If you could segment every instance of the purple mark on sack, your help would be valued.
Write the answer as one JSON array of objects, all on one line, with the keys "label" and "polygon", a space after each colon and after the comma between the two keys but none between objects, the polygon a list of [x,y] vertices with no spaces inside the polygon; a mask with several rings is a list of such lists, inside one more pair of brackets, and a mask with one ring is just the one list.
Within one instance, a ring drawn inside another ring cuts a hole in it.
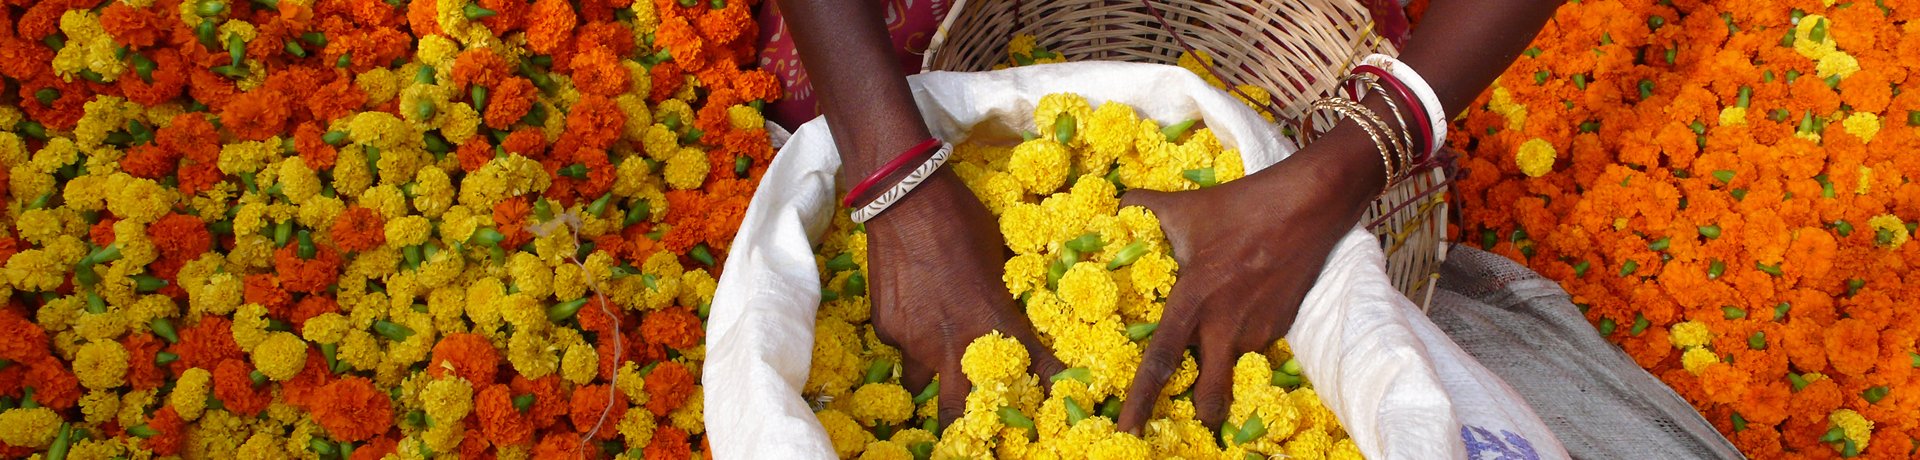
[{"label": "purple mark on sack", "polygon": [[1487,429],[1475,426],[1462,426],[1461,435],[1466,448],[1467,458],[1477,460],[1539,460],[1539,456],[1530,442],[1518,434],[1504,430],[1500,431],[1501,436],[1497,437]]}]

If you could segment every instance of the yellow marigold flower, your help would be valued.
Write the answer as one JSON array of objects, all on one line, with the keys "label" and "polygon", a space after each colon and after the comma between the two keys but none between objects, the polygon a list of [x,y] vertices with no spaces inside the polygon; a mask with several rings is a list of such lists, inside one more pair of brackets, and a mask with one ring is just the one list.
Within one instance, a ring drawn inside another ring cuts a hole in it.
[{"label": "yellow marigold flower", "polygon": [[1025,188],[1028,193],[1051,193],[1065,183],[1071,157],[1067,147],[1049,138],[1043,137],[1021,143],[1013,151],[1009,160],[1008,169]]},{"label": "yellow marigold flower", "polygon": [[698,148],[685,147],[680,149],[667,159],[663,172],[666,184],[677,190],[685,190],[698,188],[705,180],[710,170],[710,166],[706,153]]},{"label": "yellow marigold flower", "polygon": [[276,381],[286,381],[294,377],[303,367],[307,358],[307,343],[294,334],[286,332],[272,332],[251,351],[252,363],[259,372]]},{"label": "yellow marigold flower", "polygon": [[175,382],[175,387],[168,395],[167,404],[172,405],[183,420],[192,421],[199,418],[206,406],[207,395],[210,391],[211,373],[201,368],[195,367],[182,372]]},{"label": "yellow marigold flower", "polygon": [[745,105],[735,105],[728,108],[727,112],[730,125],[736,130],[746,130],[761,129],[765,128],[765,120],[760,111]]},{"label": "yellow marigold flower", "polygon": [[625,123],[622,128],[622,138],[632,142],[642,142],[649,128],[654,124],[652,113],[646,104],[644,93],[630,94],[620,95],[614,99],[615,105],[626,117]]},{"label": "yellow marigold flower", "polygon": [[875,421],[887,424],[897,424],[905,421],[912,415],[913,407],[912,395],[898,384],[882,383],[871,383],[860,387],[852,396],[852,404],[851,415],[858,420]]},{"label": "yellow marigold flower", "polygon": [[[26,164],[29,157],[25,143],[17,134],[10,132],[0,132],[0,167],[12,168]],[[4,126],[12,126],[18,123],[21,118],[18,108],[8,107],[0,112],[0,123],[5,123]]]},{"label": "yellow marigold flower", "polygon": [[1844,131],[1861,139],[1863,143],[1870,143],[1881,128],[1880,118],[1876,114],[1865,112],[1856,112],[1843,120]]},{"label": "yellow marigold flower", "polygon": [[438,217],[453,205],[455,194],[455,187],[447,173],[439,168],[427,167],[419,169],[413,180],[413,206],[423,214],[429,217]]},{"label": "yellow marigold flower", "polygon": [[59,27],[68,39],[67,45],[57,52],[52,63],[54,71],[65,81],[72,82],[84,72],[91,72],[99,75],[101,81],[112,82],[125,70],[125,61],[117,58],[114,51],[117,46],[103,28],[96,13],[85,9],[68,10],[60,17]]},{"label": "yellow marigold flower", "polygon": [[1848,53],[1836,51],[1825,55],[1818,59],[1816,65],[1816,75],[1821,78],[1837,77],[1844,78],[1849,77],[1862,69],[1857,59]]},{"label": "yellow marigold flower", "polygon": [[1190,52],[1183,52],[1176,61],[1177,65],[1203,78],[1208,84],[1217,88],[1224,88],[1227,86],[1222,81],[1211,73],[1208,69],[1214,65],[1214,60],[1206,51],[1195,50]]},{"label": "yellow marigold flower", "polygon": [[428,416],[436,420],[452,422],[463,418],[472,410],[473,391],[470,383],[460,378],[441,378],[428,381],[420,392],[419,396],[422,408]]},{"label": "yellow marigold flower", "polygon": [[1058,294],[1072,309],[1075,318],[1081,321],[1092,323],[1117,313],[1118,303],[1118,290],[1104,265],[1094,262],[1080,262],[1072,266],[1058,281]]},{"label": "yellow marigold flower", "polygon": [[1854,442],[1859,451],[1865,451],[1868,447],[1874,425],[1873,421],[1866,418],[1852,409],[1838,409],[1829,414],[1828,420],[1833,427],[1841,428],[1846,439]]},{"label": "yellow marigold flower", "polygon": [[[190,310],[197,313],[206,314],[224,315],[231,312],[241,304],[243,284],[240,278],[230,273],[216,273],[206,277],[204,283],[198,288],[189,291],[189,302]],[[183,279],[183,286],[194,286],[187,283]]]},{"label": "yellow marigold flower", "polygon": [[1892,214],[1881,214],[1868,219],[1868,226],[1873,229],[1875,246],[1891,250],[1897,249],[1906,243],[1910,237],[1906,226],[1900,218]]},{"label": "yellow marigold flower", "polygon": [[1342,438],[1334,443],[1327,455],[1327,460],[1363,460],[1363,456],[1354,441],[1350,438]]},{"label": "yellow marigold flower", "polygon": [[269,325],[267,308],[258,304],[249,303],[240,307],[234,314],[231,331],[235,341],[241,349],[249,351],[266,340],[269,333],[266,329]]},{"label": "yellow marigold flower", "polygon": [[839,411],[829,409],[816,412],[816,417],[825,429],[838,455],[842,458],[852,458],[860,454],[868,443],[873,440],[872,434],[846,414]]},{"label": "yellow marigold flower", "polygon": [[1003,281],[1011,294],[1017,297],[1028,292],[1045,286],[1049,260],[1040,254],[1021,254],[1008,259],[1004,266]]},{"label": "yellow marigold flower", "polygon": [[63,284],[69,267],[66,261],[55,258],[48,250],[30,249],[15,254],[6,262],[6,273],[15,288],[27,291],[51,291]]},{"label": "yellow marigold flower", "polygon": [[1241,153],[1236,149],[1227,149],[1217,156],[1214,163],[1215,179],[1218,183],[1224,183],[1244,177],[1246,173]]},{"label": "yellow marigold flower", "polygon": [[1059,116],[1066,115],[1073,117],[1075,121],[1073,128],[1076,134],[1067,144],[1073,147],[1084,147],[1087,142],[1086,137],[1078,134],[1088,131],[1088,124],[1092,117],[1093,109],[1084,97],[1075,93],[1052,93],[1043,96],[1037,103],[1033,113],[1035,125],[1042,137],[1054,136]]},{"label": "yellow marigold flower", "polygon": [[384,353],[379,346],[373,334],[365,330],[356,329],[348,332],[347,336],[339,343],[336,356],[337,360],[347,363],[352,369],[367,370],[376,368]]},{"label": "yellow marigold flower", "polygon": [[1049,220],[1039,205],[1020,203],[1015,203],[1002,210],[1002,216],[999,222],[1002,235],[1008,247],[1018,254],[1035,254],[1045,248],[1047,244],[1053,240],[1052,235],[1059,229],[1049,224]]},{"label": "yellow marigold flower", "polygon": [[114,421],[120,411],[121,399],[119,394],[106,390],[94,390],[86,393],[80,398],[79,403],[85,422],[98,424]]},{"label": "yellow marigold flower", "polygon": [[682,306],[696,307],[710,303],[717,289],[717,280],[704,269],[697,269],[683,272],[681,287],[678,298]]},{"label": "yellow marigold flower", "polygon": [[461,180],[460,203],[474,209],[491,209],[497,202],[513,196],[543,191],[551,185],[550,177],[539,163],[516,154],[510,154],[503,158],[493,159],[479,169],[468,174]]},{"label": "yellow marigold flower", "polygon": [[561,372],[562,378],[577,385],[583,385],[594,379],[598,372],[598,356],[593,347],[582,343],[567,347],[561,361]]},{"label": "yellow marigold flower", "polygon": [[115,173],[109,183],[115,188],[107,198],[107,209],[123,219],[141,223],[153,222],[171,210],[175,195],[173,191],[151,180],[131,177],[121,173]]},{"label": "yellow marigold flower", "polygon": [[33,448],[44,448],[51,444],[63,422],[59,415],[44,406],[34,408],[13,408],[0,413],[0,425],[8,428],[0,431],[0,441],[9,445]]},{"label": "yellow marigold flower", "polygon": [[1727,107],[1722,109],[1718,117],[1720,126],[1744,126],[1746,123],[1747,108],[1741,107]]},{"label": "yellow marigold flower", "polygon": [[671,411],[668,416],[672,425],[690,434],[699,434],[704,432],[705,425],[703,417],[704,409],[704,386],[695,386],[683,405]]},{"label": "yellow marigold flower", "polygon": [[996,331],[976,339],[968,345],[962,359],[962,370],[976,385],[993,384],[1011,384],[1026,375],[1025,371],[1030,362],[1026,347],[1017,340]]},{"label": "yellow marigold flower", "polygon": [[91,342],[81,346],[73,359],[73,373],[84,387],[95,390],[105,390],[125,384],[128,365],[129,354],[125,348],[117,342],[109,340]]},{"label": "yellow marigold flower", "polygon": [[887,441],[874,441],[867,444],[858,459],[863,460],[915,460],[913,453],[904,445],[889,440]]},{"label": "yellow marigold flower", "polygon": [[806,394],[833,397],[841,396],[863,377],[868,363],[861,358],[860,336],[857,329],[843,320],[830,317],[817,319],[809,374],[803,389]]},{"label": "yellow marigold flower", "polygon": [[356,115],[348,122],[347,131],[351,140],[357,143],[386,150],[418,140],[417,135],[402,119],[390,113],[389,112],[362,112]]},{"label": "yellow marigold flower", "polygon": [[1522,173],[1530,177],[1541,177],[1551,172],[1556,158],[1556,151],[1552,144],[1542,139],[1535,138],[1527,141],[1520,146],[1516,154],[1515,161]]},{"label": "yellow marigold flower", "polygon": [[1686,350],[1682,356],[1682,363],[1684,369],[1693,374],[1698,375],[1702,373],[1707,367],[1721,362],[1720,357],[1715,353],[1709,349],[1696,347]]},{"label": "yellow marigold flower", "polygon": [[1285,455],[1289,458],[1298,458],[1302,459],[1323,458],[1333,447],[1334,440],[1325,432],[1320,430],[1304,430],[1296,434],[1285,443]]},{"label": "yellow marigold flower", "polygon": [[417,215],[409,215],[400,218],[387,221],[384,232],[386,240],[389,245],[404,247],[422,244],[426,242],[430,236],[431,231],[431,222],[425,217]]},{"label": "yellow marigold flower", "polygon": [[523,331],[515,333],[509,341],[507,353],[508,360],[518,373],[530,379],[540,378],[555,372],[559,366],[558,360],[547,341],[535,333]]},{"label": "yellow marigold flower", "polygon": [[1687,321],[1685,322],[1677,323],[1670,327],[1668,339],[1675,347],[1685,348],[1706,346],[1713,338],[1713,334],[1706,324],[1696,321]]},{"label": "yellow marigold flower", "polygon": [[[354,77],[354,85],[368,96],[368,104],[373,105],[383,104],[399,95],[401,88],[400,76],[385,67],[376,67]],[[450,69],[451,65],[438,67]]]},{"label": "yellow marigold flower", "polygon": [[124,129],[130,116],[137,116],[141,113],[139,104],[128,104],[125,99],[112,96],[98,96],[83,105],[84,114],[78,121],[73,133],[75,142],[81,146],[96,147],[104,143],[109,132]]},{"label": "yellow marigold flower", "polygon": [[259,172],[269,164],[279,161],[282,142],[280,138],[276,136],[263,141],[247,141],[225,144],[222,148],[217,165],[222,172],[229,174],[255,173]]},{"label": "yellow marigold flower", "polygon": [[615,427],[629,445],[642,446],[650,443],[652,436],[657,428],[655,418],[650,412],[643,410],[628,410]]}]

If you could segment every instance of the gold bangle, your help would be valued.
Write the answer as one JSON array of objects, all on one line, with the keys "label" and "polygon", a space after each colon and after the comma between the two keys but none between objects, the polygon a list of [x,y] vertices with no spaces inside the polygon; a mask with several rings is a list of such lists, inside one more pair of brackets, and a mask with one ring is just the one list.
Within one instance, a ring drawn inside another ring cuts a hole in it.
[{"label": "gold bangle", "polygon": [[[1403,174],[1404,165],[1396,165],[1399,159],[1389,141],[1382,138],[1381,133],[1387,129],[1386,123],[1370,110],[1348,99],[1337,97],[1329,97],[1314,102],[1303,115],[1302,124],[1312,123],[1312,117],[1320,112],[1332,112],[1343,118],[1352,120],[1368,134],[1381,154],[1383,165],[1384,184],[1382,194]],[[1301,132],[1303,144],[1310,143],[1317,138],[1320,133],[1310,125],[1305,125]]]},{"label": "gold bangle", "polygon": [[[1343,76],[1340,81],[1340,87],[1345,87],[1351,82],[1357,81],[1366,86],[1370,93],[1379,94],[1383,102],[1387,105],[1399,127],[1396,136],[1390,136],[1396,143],[1396,148],[1400,163],[1404,168],[1413,163],[1415,157],[1413,148],[1415,144],[1412,135],[1412,130],[1393,94],[1388,92],[1385,86],[1381,84],[1378,77],[1371,74],[1358,73]],[[1364,103],[1367,94],[1363,93],[1354,102]]]}]

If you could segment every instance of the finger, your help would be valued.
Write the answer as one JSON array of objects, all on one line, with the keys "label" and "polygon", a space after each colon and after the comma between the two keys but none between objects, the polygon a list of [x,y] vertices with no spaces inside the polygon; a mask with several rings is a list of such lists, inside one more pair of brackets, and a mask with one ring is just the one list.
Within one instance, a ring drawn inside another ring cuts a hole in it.
[{"label": "finger", "polygon": [[953,352],[948,364],[942,367],[940,377],[941,383],[937,409],[940,419],[942,428],[949,426],[965,412],[966,398],[971,389],[971,382],[961,370],[959,352]]},{"label": "finger", "polygon": [[1229,406],[1231,395],[1232,376],[1235,360],[1226,340],[1203,340],[1201,354],[1198,358],[1199,374],[1195,382],[1194,393],[1195,412],[1197,416],[1207,427],[1216,428],[1223,422]]},{"label": "finger", "polygon": [[933,368],[915,359],[910,355],[902,353],[902,373],[901,382],[904,388],[914,394],[919,394],[932,380],[934,373]]},{"label": "finger", "polygon": [[1155,209],[1156,206],[1167,192],[1163,192],[1150,190],[1127,190],[1121,197],[1120,207],[1135,206],[1141,206],[1150,209]]},{"label": "finger", "polygon": [[1183,352],[1189,343],[1195,324],[1193,306],[1198,305],[1177,284],[1168,303],[1161,325],[1149,340],[1142,357],[1142,361],[1123,404],[1120,420],[1116,428],[1121,431],[1138,433],[1145,420],[1149,417],[1164,385],[1181,363]]}]

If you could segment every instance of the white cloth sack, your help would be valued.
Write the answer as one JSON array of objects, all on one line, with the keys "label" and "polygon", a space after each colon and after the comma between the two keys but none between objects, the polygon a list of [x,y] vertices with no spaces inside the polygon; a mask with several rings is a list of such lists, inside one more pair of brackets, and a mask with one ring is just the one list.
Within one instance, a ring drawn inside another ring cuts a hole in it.
[{"label": "white cloth sack", "polygon": [[[1490,458],[1566,458],[1565,450],[1520,397],[1455,345],[1389,283],[1379,242],[1358,226],[1337,245],[1287,336],[1306,374],[1366,457],[1384,459]],[[820,283],[812,252],[835,210],[835,175],[841,162],[824,118],[801,126],[771,163],[740,227],[710,310],[704,375],[707,431],[716,458],[834,458],[834,449],[800,392],[808,374]],[[958,143],[970,136],[1010,136],[1032,123],[1031,110],[1043,95],[1061,92],[1079,93],[1096,105],[1110,101],[1125,103],[1163,124],[1201,117],[1226,147],[1240,149],[1249,174],[1277,162],[1296,149],[1273,125],[1229,95],[1211,87],[1189,71],[1173,66],[1109,62],[1087,62],[1022,67],[985,73],[936,72],[909,77],[920,111],[935,136]]]}]

